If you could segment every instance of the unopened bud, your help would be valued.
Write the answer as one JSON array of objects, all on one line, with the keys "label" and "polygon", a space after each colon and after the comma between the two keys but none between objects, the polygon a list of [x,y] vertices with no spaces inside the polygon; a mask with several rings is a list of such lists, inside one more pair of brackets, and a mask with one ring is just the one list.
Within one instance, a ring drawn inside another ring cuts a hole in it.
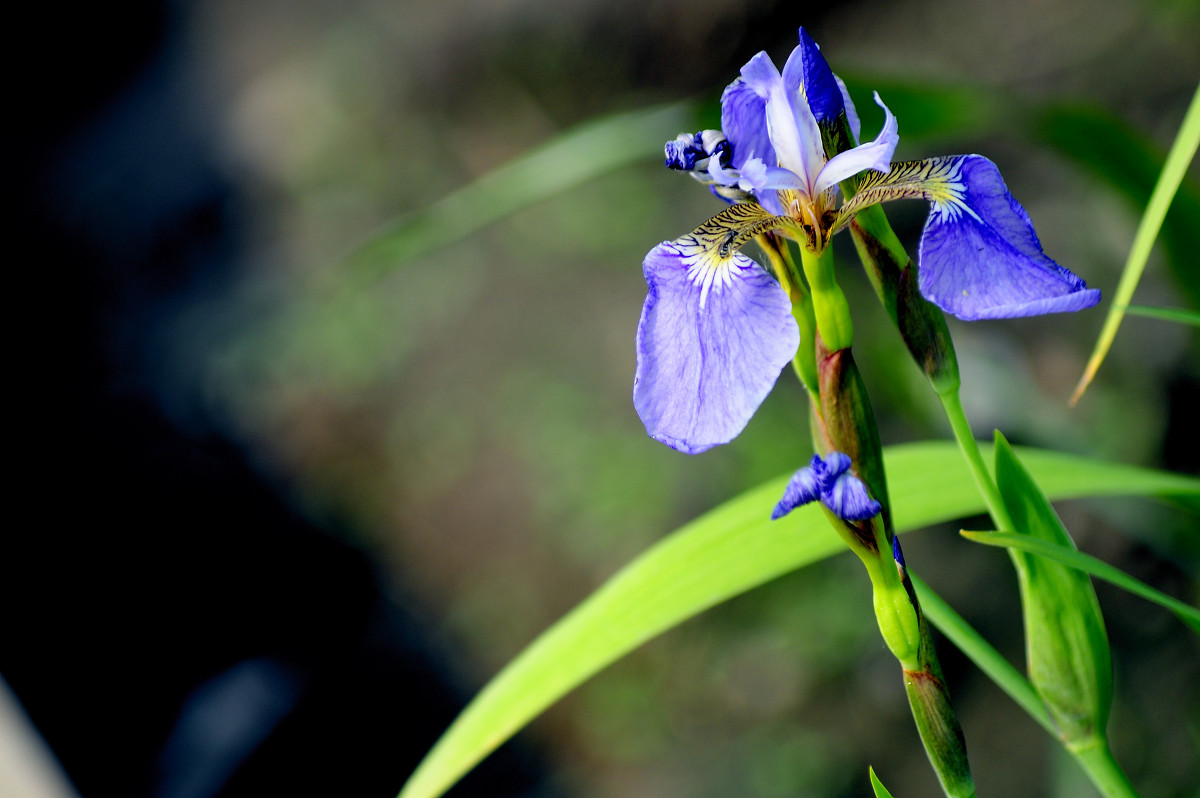
[{"label": "unopened bud", "polygon": [[[1087,574],[1042,557],[1010,549],[1018,578],[1024,614],[1029,678],[1042,699],[1064,742],[1071,746],[1082,746],[1104,738],[1111,702],[1112,685],[1111,656],[1105,628],[1094,588]],[[1018,460],[1005,438],[996,432],[996,480],[1006,509],[1015,527],[1012,531],[1075,549],[1075,545],[1047,499]]]}]

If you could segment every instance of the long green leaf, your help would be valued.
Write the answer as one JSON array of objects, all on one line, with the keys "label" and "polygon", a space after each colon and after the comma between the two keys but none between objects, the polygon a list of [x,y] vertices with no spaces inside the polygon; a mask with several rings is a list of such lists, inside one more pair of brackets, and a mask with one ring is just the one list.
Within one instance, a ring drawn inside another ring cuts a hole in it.
[{"label": "long green leaf", "polygon": [[1051,559],[1116,585],[1127,591],[1160,605],[1174,613],[1186,624],[1200,634],[1200,610],[1162,593],[1111,565],[1091,556],[1063,546],[1021,535],[999,532],[975,532],[963,530],[960,534],[970,540],[992,546],[1013,548]]},{"label": "long green leaf", "polygon": [[[809,506],[773,523],[768,516],[788,480],[785,475],[732,499],[673,533],[632,562],[537,639],[495,677],[456,720],[421,763],[401,792],[401,798],[432,798],[441,794],[479,761],[561,696],[645,641],[712,606],[788,572],[839,552],[842,545],[819,510]],[[884,450],[896,530],[905,531],[981,512],[984,507],[954,445],[945,441],[892,447]],[[1200,479],[1099,462],[1051,452],[1024,450],[1021,457],[1049,496],[1057,499],[1096,495],[1200,495]]]},{"label": "long green leaf", "polygon": [[1166,321],[1196,326],[1200,326],[1200,312],[1185,309],[1152,307],[1136,305],[1130,305],[1125,308],[1125,312],[1129,315],[1136,315]]},{"label": "long green leaf", "polygon": [[1070,401],[1072,406],[1077,402],[1097,372],[1109,350],[1141,276],[1168,209],[1189,165],[1200,147],[1200,86],[1198,86],[1159,177],[1138,228],[1109,312],[1085,371]]}]

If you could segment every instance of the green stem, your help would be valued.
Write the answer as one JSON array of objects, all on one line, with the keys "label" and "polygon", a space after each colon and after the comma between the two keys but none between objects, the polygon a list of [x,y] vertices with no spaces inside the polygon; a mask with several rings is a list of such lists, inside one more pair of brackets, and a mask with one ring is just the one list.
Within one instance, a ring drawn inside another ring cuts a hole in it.
[{"label": "green stem", "polygon": [[846,298],[836,281],[831,248],[827,247],[819,253],[813,252],[803,243],[799,248],[801,252],[802,267],[809,286],[817,328],[827,349],[831,352],[851,347],[853,339],[853,327]]},{"label": "green stem", "polygon": [[958,391],[952,390],[939,395],[957,442],[994,522],[1001,531],[1017,531],[1014,526],[1001,498],[999,491],[984,461],[965,414]]},{"label": "green stem", "polygon": [[791,248],[785,239],[765,233],[757,238],[759,246],[767,256],[779,282],[791,300],[792,315],[796,319],[800,332],[801,345],[793,359],[793,369],[808,392],[813,405],[820,409],[819,386],[814,346],[816,325],[811,298],[805,289],[802,276],[791,253]]},{"label": "green stem", "polygon": [[1068,746],[1069,750],[1083,768],[1090,779],[1102,795],[1106,798],[1139,798],[1136,790],[1113,757],[1106,738],[1100,737],[1092,740],[1082,746]]}]

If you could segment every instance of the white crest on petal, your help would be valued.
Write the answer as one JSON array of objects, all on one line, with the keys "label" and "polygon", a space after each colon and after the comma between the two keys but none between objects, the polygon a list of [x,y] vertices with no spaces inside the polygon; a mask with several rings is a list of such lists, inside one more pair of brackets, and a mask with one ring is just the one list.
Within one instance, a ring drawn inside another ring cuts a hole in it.
[{"label": "white crest on petal", "polygon": [[929,175],[927,185],[932,203],[931,216],[937,214],[942,221],[951,222],[957,221],[964,212],[982,224],[982,220],[974,210],[970,208],[965,199],[965,186],[961,173],[964,161],[959,158],[946,159]]},{"label": "white crest on petal", "polygon": [[732,271],[739,268],[733,257],[723,258],[710,251],[702,248],[680,247],[680,253],[687,268],[687,278],[701,289],[700,308],[705,308],[710,290],[714,290],[718,293],[731,284],[734,277]]}]

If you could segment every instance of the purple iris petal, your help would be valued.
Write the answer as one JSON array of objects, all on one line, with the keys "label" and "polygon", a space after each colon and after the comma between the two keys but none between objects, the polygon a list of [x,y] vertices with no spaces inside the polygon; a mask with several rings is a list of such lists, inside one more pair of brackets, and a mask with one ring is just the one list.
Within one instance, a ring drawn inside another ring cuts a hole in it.
[{"label": "purple iris petal", "polygon": [[840,78],[835,75],[834,78],[838,86],[842,98],[850,129],[856,142],[860,139],[861,131],[861,123],[852,100],[844,83]]},{"label": "purple iris petal", "polygon": [[840,518],[851,521],[866,520],[880,512],[881,506],[878,502],[871,499],[865,484],[858,478],[848,473],[844,473],[836,479],[832,487],[822,500],[831,511]]},{"label": "purple iris petal", "polygon": [[[803,83],[809,106],[814,117],[818,124],[836,122],[838,116],[844,109],[843,96],[833,73],[819,48],[804,28],[800,28],[799,34],[800,43],[795,52],[799,52],[803,70]],[[784,80],[788,83],[788,77],[785,66]]]},{"label": "purple iris petal", "polygon": [[1084,281],[1045,255],[1026,211],[1009,193],[994,163],[980,155],[958,156],[941,197],[936,199],[922,234],[919,249],[919,285],[922,295],[940,308],[964,320],[1007,318],[1080,310],[1095,305],[1101,296],[1098,290],[1086,288]]},{"label": "purple iris petal", "polygon": [[769,189],[801,189],[806,188],[804,181],[789,170],[779,167],[765,165],[760,159],[755,158],[749,160],[743,165],[741,174],[747,185],[758,191]]},{"label": "purple iris petal", "polygon": [[758,158],[767,163],[776,164],[776,156],[767,133],[765,114],[765,101],[739,77],[724,90],[721,102],[721,126],[732,148],[732,167],[739,170],[749,158]]},{"label": "purple iris petal", "polygon": [[783,496],[772,512],[772,520],[782,517],[797,507],[820,499],[822,488],[821,472],[817,469],[823,469],[823,464],[819,455],[814,455],[809,466],[802,468],[795,473],[785,489]]},{"label": "purple iris petal", "polygon": [[636,336],[637,364],[633,393],[634,405],[650,436],[682,452],[694,454],[733,439],[743,429],[799,346],[799,331],[786,294],[761,267],[740,253],[719,261],[688,237],[656,246],[644,259],[644,273],[649,289]]},{"label": "purple iris petal", "polygon": [[811,187],[825,160],[819,129],[802,91],[802,54],[798,46],[793,51],[785,67],[786,78],[780,74],[765,52],[758,53],[742,68],[741,74],[747,85],[765,100],[765,115],[768,134],[778,160],[778,164],[805,179],[806,184]]},{"label": "purple iris petal", "polygon": [[698,157],[705,157],[704,153],[698,149],[695,142],[696,136],[681,133],[675,140],[667,142],[664,147],[665,159],[665,165],[673,170],[688,171],[693,170]]},{"label": "purple iris petal", "polygon": [[846,454],[834,451],[824,458],[814,455],[809,465],[797,471],[789,482],[782,498],[772,513],[772,519],[780,518],[799,506],[819,500],[842,520],[866,520],[880,512],[882,506],[871,498],[865,484],[850,472],[851,460]]}]

